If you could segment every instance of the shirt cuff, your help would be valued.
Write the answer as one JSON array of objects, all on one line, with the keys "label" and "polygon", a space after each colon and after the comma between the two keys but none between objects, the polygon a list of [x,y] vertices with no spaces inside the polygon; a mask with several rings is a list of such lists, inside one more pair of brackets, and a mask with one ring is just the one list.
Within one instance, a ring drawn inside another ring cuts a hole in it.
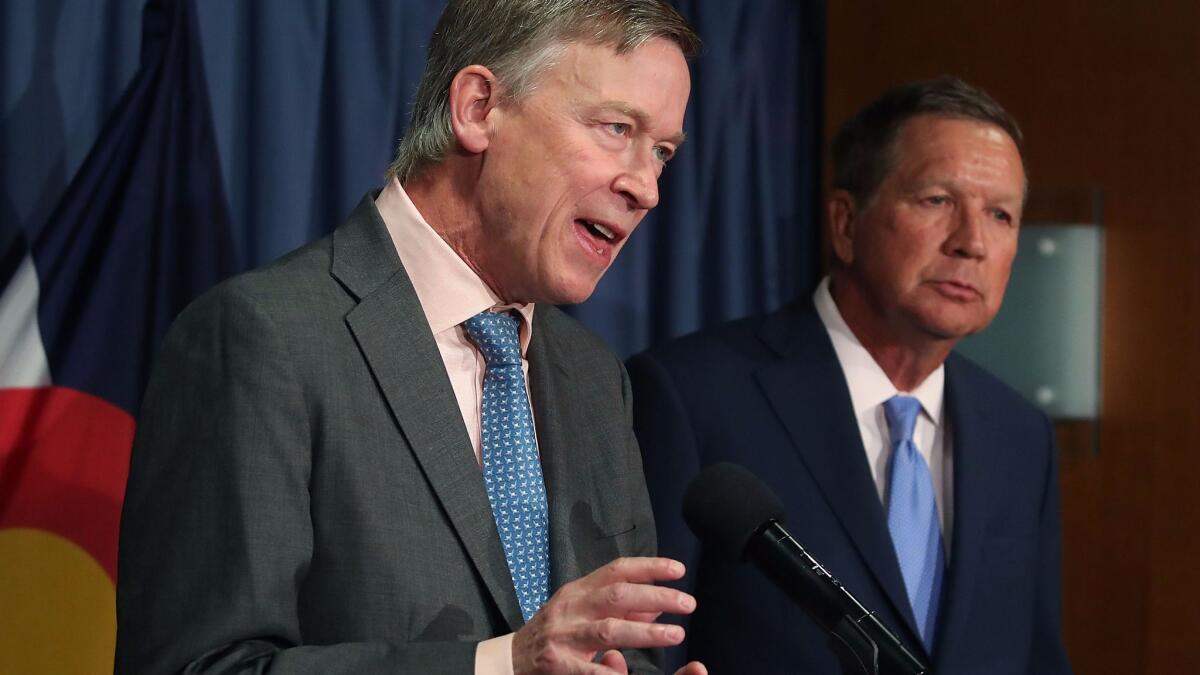
[{"label": "shirt cuff", "polygon": [[479,642],[476,649],[474,675],[513,675],[512,650],[512,633],[506,635]]}]

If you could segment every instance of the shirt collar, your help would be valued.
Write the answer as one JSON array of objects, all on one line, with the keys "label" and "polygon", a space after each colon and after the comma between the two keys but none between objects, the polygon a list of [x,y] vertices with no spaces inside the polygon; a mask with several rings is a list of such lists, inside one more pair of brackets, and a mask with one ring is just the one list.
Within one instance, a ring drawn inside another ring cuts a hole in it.
[{"label": "shirt collar", "polygon": [[376,199],[376,206],[386,225],[392,241],[420,302],[432,332],[436,335],[459,325],[469,318],[483,311],[515,309],[523,319],[520,333],[522,354],[526,351],[530,338],[534,307],[534,303],[520,304],[505,303],[492,290],[425,220],[397,180],[393,178]]},{"label": "shirt collar", "polygon": [[910,392],[899,392],[882,369],[854,334],[842,316],[829,290],[829,277],[824,277],[814,294],[813,299],[818,314],[829,335],[849,388],[855,413],[858,418],[873,411],[894,395],[903,394],[917,398],[926,417],[936,426],[941,425],[945,382],[944,365],[940,365],[923,382]]}]

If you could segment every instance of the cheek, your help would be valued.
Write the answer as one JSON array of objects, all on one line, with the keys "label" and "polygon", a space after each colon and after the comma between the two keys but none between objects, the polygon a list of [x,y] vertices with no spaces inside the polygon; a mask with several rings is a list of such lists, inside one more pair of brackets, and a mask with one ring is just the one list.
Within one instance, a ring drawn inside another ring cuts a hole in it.
[{"label": "cheek", "polygon": [[1005,264],[997,269],[991,281],[991,286],[988,299],[988,304],[993,314],[998,311],[1003,300],[1010,276],[1011,268],[1009,264]]},{"label": "cheek", "polygon": [[940,251],[937,234],[929,224],[912,218],[897,217],[886,227],[878,227],[864,242],[860,252],[866,265],[880,267],[885,274],[897,280],[908,279],[919,276],[924,268],[935,261]]},{"label": "cheek", "polygon": [[1001,242],[996,248],[996,253],[992,258],[993,265],[991,276],[995,289],[1002,293],[1010,277],[1012,267],[1017,251],[1017,244],[1015,235]]},{"label": "cheek", "polygon": [[905,246],[903,241],[887,251],[885,260],[889,275],[899,287],[906,288],[918,285],[922,280],[930,274],[930,269],[937,263],[924,248],[917,246]]}]

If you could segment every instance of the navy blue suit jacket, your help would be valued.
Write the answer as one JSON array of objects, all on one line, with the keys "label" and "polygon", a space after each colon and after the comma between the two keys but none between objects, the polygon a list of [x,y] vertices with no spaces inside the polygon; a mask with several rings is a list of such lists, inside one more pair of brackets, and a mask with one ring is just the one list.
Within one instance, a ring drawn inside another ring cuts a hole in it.
[{"label": "navy blue suit jacket", "polygon": [[634,387],[635,423],[658,527],[661,554],[682,560],[690,569],[681,586],[696,594],[699,609],[689,621],[686,645],[668,654],[668,671],[689,659],[702,659],[713,673],[836,675],[841,672],[823,631],[751,565],[729,563],[697,543],[681,518],[681,501],[686,485],[701,468],[721,460],[740,463],[765,481],[784,501],[789,532],[939,674],[1013,674],[1070,672],[1061,638],[1059,489],[1053,428],[1045,416],[992,376],[964,358],[952,354],[946,362],[946,408],[952,435],[954,503],[952,541],[932,655],[923,652],[886,524],[885,511],[872,480],[845,380],[828,335],[808,299],[782,310],[685,337],[634,357],[628,364]]}]

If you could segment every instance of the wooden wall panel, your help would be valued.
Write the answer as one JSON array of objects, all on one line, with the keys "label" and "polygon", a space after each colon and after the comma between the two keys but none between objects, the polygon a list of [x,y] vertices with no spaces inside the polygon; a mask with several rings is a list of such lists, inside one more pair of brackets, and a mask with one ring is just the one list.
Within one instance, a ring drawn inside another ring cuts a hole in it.
[{"label": "wooden wall panel", "polygon": [[1103,413],[1098,456],[1068,432],[1060,433],[1063,449],[1065,632],[1077,673],[1119,675],[1197,672],[1195,652],[1200,639],[1200,415],[1196,391],[1200,382],[1200,3],[1060,0],[870,2],[866,0],[829,0],[826,139],[846,117],[890,85],[945,73],[957,74],[987,89],[1019,119],[1025,132],[1028,169],[1033,186],[1097,186],[1103,191],[1106,244],[1102,345]]}]

